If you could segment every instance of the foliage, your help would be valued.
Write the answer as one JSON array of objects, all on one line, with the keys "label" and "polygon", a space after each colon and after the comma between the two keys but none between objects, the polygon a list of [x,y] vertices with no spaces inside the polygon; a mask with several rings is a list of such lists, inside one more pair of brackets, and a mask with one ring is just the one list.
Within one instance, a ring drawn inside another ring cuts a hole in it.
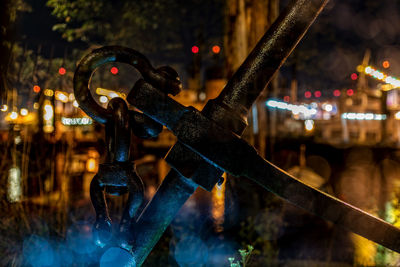
[{"label": "foliage", "polygon": [[[396,188],[394,191],[392,200],[386,204],[385,211],[385,220],[392,224],[396,227],[400,227],[400,188]],[[377,248],[377,252],[375,258],[375,263],[380,266],[387,265],[391,265],[396,266],[399,264],[400,260],[398,253],[392,251],[378,244]]]},{"label": "foliage", "polygon": [[0,96],[3,101],[6,92],[9,86],[7,79],[8,68],[8,64],[10,60],[10,56],[11,52],[14,42],[14,37],[15,23],[17,16],[20,12],[26,12],[30,11],[30,6],[28,5],[22,0],[11,1],[7,0],[3,0],[0,4]]},{"label": "foliage", "polygon": [[228,259],[230,263],[230,267],[245,267],[248,262],[249,262],[250,258],[251,255],[254,249],[253,246],[249,245],[247,245],[247,250],[245,249],[239,249],[238,251],[240,255],[241,259],[240,260],[235,262],[235,258],[232,257],[228,258]]},{"label": "foliage", "polygon": [[[34,85],[38,85],[43,89],[47,88],[59,90],[64,90],[71,91],[73,72],[75,68],[75,63],[81,56],[83,52],[76,50],[72,51],[69,59],[65,60],[61,58],[48,59],[40,55],[36,55],[32,50],[22,48],[20,45],[16,44],[13,48],[12,53],[13,60],[11,62],[7,77],[8,81],[12,87],[17,89],[21,95],[32,96],[33,92],[32,90]],[[68,72],[63,76],[59,76],[58,69],[63,66]]]},{"label": "foliage", "polygon": [[133,47],[143,52],[168,51],[182,49],[183,44],[189,41],[194,42],[202,34],[215,35],[216,26],[222,18],[220,13],[222,0],[216,1],[206,0],[182,1],[162,0],[138,1],[120,0],[116,1],[98,0],[75,0],[71,1],[61,0],[48,0],[47,5],[52,8],[52,14],[59,19],[59,23],[54,25],[53,29],[62,33],[63,37],[69,41],[81,40],[89,44],[118,44]]},{"label": "foliage", "polygon": [[[283,223],[282,212],[282,203],[280,199],[270,194],[263,198],[263,208],[258,212],[256,216],[251,215],[246,218],[246,220],[240,223],[240,229],[238,234],[242,246],[246,246],[246,244],[251,244],[254,248],[252,254],[257,256],[257,260],[261,260],[263,265],[267,265],[277,260],[279,250],[277,242],[280,229]],[[256,263],[261,264],[261,261]]]}]

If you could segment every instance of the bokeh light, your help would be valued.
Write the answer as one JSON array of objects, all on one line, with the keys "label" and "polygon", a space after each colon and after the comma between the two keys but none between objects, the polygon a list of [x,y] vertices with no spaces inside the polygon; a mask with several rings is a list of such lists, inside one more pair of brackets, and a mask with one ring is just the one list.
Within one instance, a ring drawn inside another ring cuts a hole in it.
[{"label": "bokeh light", "polygon": [[290,96],[284,96],[283,100],[286,102],[289,102],[290,100]]},{"label": "bokeh light", "polygon": [[347,89],[346,93],[347,93],[348,96],[353,96],[354,94],[354,90],[352,89]]},{"label": "bokeh light", "polygon": [[117,75],[119,71],[120,70],[116,67],[112,67],[110,70],[110,71],[113,75]]},{"label": "bokeh light", "polygon": [[389,68],[390,66],[390,65],[389,61],[385,60],[384,62],[383,60],[382,66],[385,68]]},{"label": "bokeh light", "polygon": [[64,67],[60,67],[58,71],[60,75],[65,75],[66,73],[66,69]]},{"label": "bokeh light", "polygon": [[333,91],[333,95],[336,97],[339,97],[341,95],[341,91],[337,89]]},{"label": "bokeh light", "polygon": [[215,55],[216,54],[220,53],[221,48],[219,47],[221,46],[215,45],[212,47],[212,51]]},{"label": "bokeh light", "polygon": [[195,54],[199,52],[199,47],[197,46],[192,46],[191,50],[193,54],[194,53]]},{"label": "bokeh light", "polygon": [[133,257],[129,252],[124,249],[117,247],[112,247],[108,249],[107,249],[105,253],[101,256],[100,261],[100,267],[113,267],[118,266],[135,267],[136,263]]},{"label": "bokeh light", "polygon": [[46,239],[36,235],[32,235],[23,242],[23,257],[25,262],[27,266],[55,266],[55,256],[54,249]]},{"label": "bokeh light", "polygon": [[208,248],[201,239],[193,234],[189,234],[183,237],[182,237],[176,245],[174,255],[176,260],[180,266],[193,266],[193,264],[199,265],[207,263],[208,257]]}]

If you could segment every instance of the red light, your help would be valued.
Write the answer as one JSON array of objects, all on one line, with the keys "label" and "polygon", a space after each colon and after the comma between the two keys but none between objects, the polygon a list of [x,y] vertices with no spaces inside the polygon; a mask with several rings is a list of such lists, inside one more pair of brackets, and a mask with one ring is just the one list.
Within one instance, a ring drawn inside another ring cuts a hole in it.
[{"label": "red light", "polygon": [[215,45],[212,47],[212,51],[215,55],[216,54],[220,53],[221,48],[217,45]]},{"label": "red light", "polygon": [[112,67],[110,70],[110,72],[114,75],[118,74],[119,71],[117,67]]},{"label": "red light", "polygon": [[40,86],[36,85],[33,87],[33,91],[36,93],[39,93],[41,89]]},{"label": "red light", "polygon": [[356,73],[352,73],[351,76],[352,81],[353,80],[357,80],[358,76]]},{"label": "red light", "polygon": [[352,96],[354,93],[353,89],[348,89],[346,92],[348,96]]},{"label": "red light", "polygon": [[60,67],[58,71],[60,75],[65,75],[66,73],[66,69],[64,67]]},{"label": "red light", "polygon": [[284,96],[283,100],[286,102],[289,102],[290,101],[290,97],[288,96]]},{"label": "red light", "polygon": [[336,90],[333,91],[333,95],[336,97],[339,97],[341,95],[341,91],[336,89]]},{"label": "red light", "polygon": [[192,53],[196,53],[195,54],[199,52],[199,47],[197,46],[193,46],[191,49]]},{"label": "red light", "polygon": [[311,93],[310,91],[306,91],[304,95],[306,98],[310,98],[312,94]]},{"label": "red light", "polygon": [[322,93],[321,95],[321,91],[315,91],[314,94],[314,96],[318,98],[321,97]]}]

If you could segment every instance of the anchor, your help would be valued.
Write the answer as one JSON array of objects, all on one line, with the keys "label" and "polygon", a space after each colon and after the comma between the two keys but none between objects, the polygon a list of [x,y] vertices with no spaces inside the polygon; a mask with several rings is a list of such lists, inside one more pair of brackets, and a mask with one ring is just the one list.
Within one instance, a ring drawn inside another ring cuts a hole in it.
[{"label": "anchor", "polygon": [[136,51],[116,46],[105,47],[95,50],[81,61],[77,68],[74,79],[74,88],[78,103],[88,115],[103,123],[111,116],[95,103],[88,88],[93,69],[107,62],[124,62],[138,68],[144,78],[137,81],[127,97],[127,101],[157,123],[164,125],[177,137],[178,141],[169,151],[165,158],[171,168],[152,199],[140,214],[131,219],[126,235],[127,244],[121,247],[131,253],[134,259],[130,266],[141,266],[178,211],[199,186],[209,191],[219,182],[223,172],[249,179],[293,204],[333,223],[395,251],[400,252],[400,230],[386,222],[325,193],[307,185],[261,157],[254,148],[240,137],[247,125],[246,118],[253,103],[289,55],[326,4],[328,0],[297,0],[288,6],[261,39],[230,80],[217,98],[209,100],[201,112],[192,107],[185,107],[167,95],[179,91],[177,76],[163,75],[152,67],[145,57]]}]

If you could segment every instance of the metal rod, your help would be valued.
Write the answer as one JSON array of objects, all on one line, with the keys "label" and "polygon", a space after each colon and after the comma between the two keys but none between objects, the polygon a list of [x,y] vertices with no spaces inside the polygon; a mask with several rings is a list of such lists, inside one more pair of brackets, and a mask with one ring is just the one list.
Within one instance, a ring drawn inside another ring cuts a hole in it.
[{"label": "metal rod", "polygon": [[[391,249],[400,252],[400,229],[393,226],[359,209],[309,186],[296,179],[263,159],[251,145],[230,131],[221,127],[215,122],[209,119],[197,110],[187,108],[166,101],[164,107],[170,106],[168,114],[174,114],[181,119],[177,122],[163,115],[158,116],[151,112],[151,107],[147,108],[146,103],[138,106],[150,116],[164,124],[171,127],[179,142],[211,164],[237,177],[246,177],[258,183],[268,190],[296,205],[308,211]],[[136,90],[137,94],[150,99],[157,99],[164,94],[155,89],[141,88],[144,90]],[[169,200],[167,196],[174,198],[175,191],[163,191],[157,203],[164,207],[174,207],[168,205]],[[169,225],[160,217],[153,218],[147,216],[148,220],[153,220],[152,225]],[[165,180],[165,188],[175,189],[171,181]],[[155,242],[157,239],[149,239],[145,241]],[[179,206],[175,206],[175,213],[179,207]],[[158,206],[159,212],[164,210]],[[150,252],[148,251],[139,249],[139,251]],[[170,209],[168,213],[173,214]],[[175,101],[169,98],[170,102]],[[144,244],[136,244],[141,246]]]},{"label": "metal rod", "polygon": [[400,253],[400,229],[382,220],[367,213],[362,210],[303,183],[277,167],[258,156],[256,161],[253,162],[252,172],[245,175],[250,179],[254,181],[266,189],[274,193],[293,204],[348,230],[366,238],[385,247]]},{"label": "metal rod", "polygon": [[230,80],[216,100],[227,105],[234,111],[238,111],[242,117],[246,117],[251,106],[270,80],[302,38],[310,26],[329,0],[298,0],[292,2],[279,16],[273,24],[260,40],[252,51]]},{"label": "metal rod", "polygon": [[[400,229],[351,205],[346,203],[327,194],[303,183],[272,164],[261,157],[254,148],[245,141],[230,132],[224,130],[215,125],[211,125],[207,128],[201,127],[202,130],[198,131],[198,125],[202,126],[208,124],[207,119],[200,116],[200,113],[192,112],[194,113],[186,113],[182,118],[182,122],[174,129],[174,133],[182,143],[202,157],[225,171],[237,177],[246,177],[256,182],[263,187],[293,204],[346,229],[358,234],[397,252],[400,252]],[[196,128],[198,137],[196,140],[192,140],[189,133]]]},{"label": "metal rod", "polygon": [[[247,117],[249,109],[274,74],[283,63],[321,11],[328,0],[297,0],[284,11],[259,42],[255,48],[229,82],[221,94],[215,101],[221,105],[227,106],[232,110],[239,110],[239,116]],[[173,170],[163,182],[153,199],[146,208],[132,230],[134,233],[133,238],[134,242],[132,250],[136,262],[139,267],[157,242],[180,208],[195,190],[192,181],[180,175],[177,171]],[[175,123],[183,116],[187,109],[183,113],[179,113],[180,107],[175,105],[171,113],[167,112],[170,107],[165,101],[152,101],[153,108],[144,101],[146,107],[139,107],[144,102],[132,96],[128,96],[128,101],[140,109],[149,116],[170,128],[174,128]],[[219,117],[216,111],[211,108],[203,113],[208,117],[219,123],[223,124],[226,117]],[[193,188],[177,190],[179,183],[191,183]],[[161,110],[154,110],[154,103],[162,104]],[[210,180],[200,173],[195,175],[205,180]],[[169,125],[164,124],[166,119]]]},{"label": "metal rod", "polygon": [[147,206],[138,219],[138,223],[132,225],[132,240],[133,242],[132,253],[135,259],[137,266],[141,266],[144,261],[173,219],[179,210],[191,195],[193,194],[197,187],[195,183],[179,174],[178,172],[172,169],[167,175],[158,189],[156,194]]}]

